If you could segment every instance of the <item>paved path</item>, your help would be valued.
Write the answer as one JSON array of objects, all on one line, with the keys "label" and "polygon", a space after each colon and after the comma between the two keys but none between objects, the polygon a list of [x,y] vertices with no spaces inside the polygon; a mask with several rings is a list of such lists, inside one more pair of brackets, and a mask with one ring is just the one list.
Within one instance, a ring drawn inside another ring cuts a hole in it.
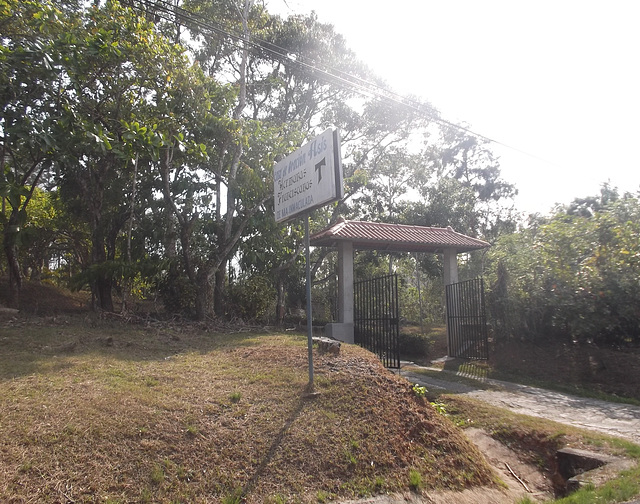
[{"label": "paved path", "polygon": [[[403,362],[399,374],[412,383],[417,383],[429,389],[437,389],[468,396],[515,412],[549,419],[563,423],[624,438],[640,445],[640,407],[579,397],[527,386],[472,376],[460,375],[473,380],[460,383],[454,373],[434,368],[424,368],[408,362]],[[412,494],[373,497],[366,499],[342,502],[342,504],[423,504],[498,503],[512,503],[520,500],[522,496],[515,500],[509,494],[487,490],[488,493],[467,496],[463,493],[445,493],[437,496],[431,495],[425,498]],[[439,372],[438,379],[420,373],[421,368]],[[633,500],[623,504],[640,504],[640,500]],[[472,386],[475,380],[478,386]]]},{"label": "paved path", "polygon": [[[480,386],[476,387],[456,382],[454,373],[433,368],[422,368],[440,371],[441,380],[420,373],[421,366],[403,362],[399,373],[411,382],[420,384],[428,388],[446,390],[450,392],[468,396],[518,413],[545,418],[574,426],[624,438],[640,445],[640,407],[631,405],[579,397],[533,387],[487,379],[477,379]],[[482,384],[490,385],[490,390],[483,389]]]}]

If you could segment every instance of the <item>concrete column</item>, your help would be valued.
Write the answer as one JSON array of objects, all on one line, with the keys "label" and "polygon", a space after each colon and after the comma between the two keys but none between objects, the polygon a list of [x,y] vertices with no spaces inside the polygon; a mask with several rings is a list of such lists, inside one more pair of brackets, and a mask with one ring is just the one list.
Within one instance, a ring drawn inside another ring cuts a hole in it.
[{"label": "concrete column", "polygon": [[354,297],[354,291],[353,282],[354,278],[353,267],[353,246],[352,242],[347,242],[341,241],[338,245],[338,291],[339,313],[339,322],[344,323],[353,323],[354,319],[354,309],[353,305]]},{"label": "concrete column", "polygon": [[457,253],[456,249],[449,248],[444,250],[444,284],[447,285],[459,282],[458,281],[458,274]]},{"label": "concrete column", "polygon": [[[445,286],[459,282],[458,281],[457,249],[444,249],[444,282]],[[451,343],[448,322],[447,325],[447,355],[451,357]]]},{"label": "concrete column", "polygon": [[325,328],[325,335],[347,343],[354,343],[354,292],[353,281],[354,277],[353,270],[353,242],[338,242],[338,323],[328,324]]}]

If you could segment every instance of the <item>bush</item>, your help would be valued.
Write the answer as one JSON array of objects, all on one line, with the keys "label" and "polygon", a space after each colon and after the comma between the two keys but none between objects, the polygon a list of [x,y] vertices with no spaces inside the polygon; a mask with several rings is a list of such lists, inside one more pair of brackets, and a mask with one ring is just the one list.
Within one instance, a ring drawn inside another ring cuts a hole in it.
[{"label": "bush", "polygon": [[497,338],[522,338],[533,340],[552,337],[568,342],[593,343],[610,346],[640,345],[640,236],[640,200],[628,195],[621,199],[608,203],[592,213],[573,214],[562,209],[549,219],[538,221],[518,233],[500,238],[489,254],[490,266],[487,298],[489,313]]},{"label": "bush", "polygon": [[264,275],[256,274],[243,279],[229,288],[234,309],[234,314],[243,319],[264,322],[272,320],[275,316],[276,290],[270,279]]},{"label": "bush", "polygon": [[427,336],[420,333],[404,332],[400,332],[399,337],[399,345],[400,355],[407,356],[414,358],[426,358],[429,354],[429,340]]}]

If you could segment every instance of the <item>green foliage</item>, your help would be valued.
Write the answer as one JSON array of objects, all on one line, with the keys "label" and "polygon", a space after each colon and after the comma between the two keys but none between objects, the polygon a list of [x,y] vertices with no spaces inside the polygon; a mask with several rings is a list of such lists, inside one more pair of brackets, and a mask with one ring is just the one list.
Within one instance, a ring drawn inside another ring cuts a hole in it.
[{"label": "green foliage", "polygon": [[181,314],[192,314],[195,306],[196,292],[197,287],[174,265],[179,262],[177,259],[168,263],[168,268],[161,273],[157,282],[157,290],[163,302],[165,312],[172,315]]},{"label": "green foliage", "polygon": [[412,386],[412,390],[414,394],[418,397],[425,397],[427,392],[427,389],[423,386],[418,385],[417,383]]},{"label": "green foliage", "polygon": [[275,290],[273,284],[267,276],[257,274],[242,279],[236,284],[231,287],[231,298],[236,310],[236,315],[244,319],[266,321],[273,317],[275,310]]},{"label": "green foliage", "polygon": [[423,358],[428,356],[429,352],[429,341],[425,335],[420,333],[410,333],[402,330],[399,334],[399,350],[401,355],[413,358]]},{"label": "green foliage", "polygon": [[423,486],[423,482],[421,473],[415,469],[410,469],[409,474],[409,488],[415,492],[419,492]]},{"label": "green foliage", "polygon": [[230,493],[224,496],[221,500],[222,504],[240,504],[243,500],[243,492],[242,488],[237,488]]},{"label": "green foliage", "polygon": [[438,401],[430,403],[435,410],[439,414],[444,416],[448,416],[447,410],[446,409],[446,405],[441,402]]},{"label": "green foliage", "polygon": [[[247,49],[207,32],[204,25],[183,25],[160,18],[153,25],[153,4],[144,15],[116,2],[64,2],[1,0],[0,15],[3,43],[0,52],[0,139],[4,164],[0,173],[1,216],[6,263],[17,286],[24,273],[90,286],[99,307],[113,310],[112,291],[143,296],[154,286],[169,312],[205,317],[212,305],[218,314],[265,320],[278,310],[278,320],[303,298],[303,263],[300,259],[302,233],[299,224],[274,224],[272,199],[272,165],[329,124],[339,126],[343,140],[345,200],[316,212],[315,229],[341,215],[393,222],[452,225],[460,231],[482,232],[496,222],[486,205],[510,194],[510,186],[500,179],[497,162],[482,142],[443,130],[399,104],[358,95],[354,90],[309,71],[293,58],[276,56],[255,45]],[[241,33],[245,23],[249,33],[307,61],[331,61],[332,67],[369,80],[375,79],[330,25],[320,23],[315,14],[281,19],[257,4],[247,16],[229,5],[201,0],[187,0],[183,6]],[[417,322],[442,319],[440,298],[426,295],[419,302],[416,283],[408,280],[400,295],[408,318]],[[324,251],[313,252],[315,278],[327,279],[314,287],[314,298],[321,301],[328,319],[335,302],[334,261],[324,261]],[[390,268],[387,255],[370,254],[358,261],[358,275]],[[420,262],[432,293],[439,289],[439,263],[422,258]],[[36,205],[41,187],[56,187],[47,204],[52,213],[46,218],[35,217],[45,206],[29,212],[29,206]],[[408,278],[415,273],[415,262],[396,255],[392,260]],[[412,207],[405,199],[413,190],[425,200]],[[421,135],[430,136],[428,146],[415,141]],[[228,269],[243,271],[237,282]],[[48,272],[46,267],[55,263],[59,271]],[[154,264],[153,273],[140,266]]]},{"label": "green foliage", "polygon": [[640,342],[640,212],[640,202],[637,197],[628,194],[620,198],[608,199],[592,213],[559,211],[547,220],[536,221],[518,233],[502,237],[489,253],[490,267],[488,302],[497,337],[525,337],[531,339],[549,337],[562,338],[569,342],[593,343],[611,345],[636,344]]}]

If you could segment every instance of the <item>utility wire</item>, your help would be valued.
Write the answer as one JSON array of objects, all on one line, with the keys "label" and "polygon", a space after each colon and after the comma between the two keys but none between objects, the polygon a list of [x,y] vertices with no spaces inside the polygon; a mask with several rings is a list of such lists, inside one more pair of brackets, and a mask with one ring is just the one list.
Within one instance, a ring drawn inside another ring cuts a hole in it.
[{"label": "utility wire", "polygon": [[292,53],[276,44],[256,37],[245,38],[242,34],[233,32],[212,21],[206,20],[200,15],[176,5],[169,4],[167,0],[154,0],[153,3],[148,0],[139,2],[141,6],[136,6],[136,1],[132,2],[133,8],[145,13],[150,8],[155,8],[154,14],[169,22],[179,21],[230,40],[231,45],[242,50],[245,44],[272,55],[278,60],[297,65],[315,75],[364,95],[372,95],[377,98],[405,107],[436,122],[448,127],[461,131],[488,142],[496,144],[544,161],[540,158],[524,151],[474,131],[462,125],[444,119],[431,107],[417,102],[372,82],[327,65],[322,69],[315,64],[304,61],[304,57]]}]

